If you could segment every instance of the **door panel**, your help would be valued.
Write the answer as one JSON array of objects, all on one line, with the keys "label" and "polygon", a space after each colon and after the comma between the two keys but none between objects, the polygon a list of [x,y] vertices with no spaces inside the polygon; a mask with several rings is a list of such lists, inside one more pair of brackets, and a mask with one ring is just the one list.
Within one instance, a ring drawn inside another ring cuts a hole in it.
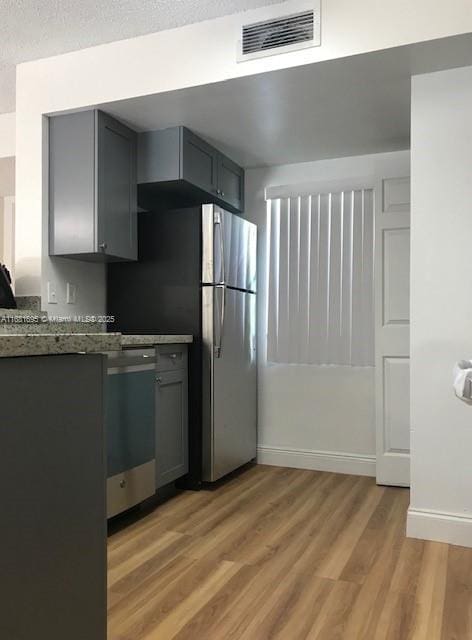
[{"label": "door panel", "polygon": [[410,273],[410,228],[396,228],[394,229],[384,229],[383,236],[384,263],[383,267],[384,277],[384,324],[408,324],[410,315],[409,303],[410,285],[409,281]]},{"label": "door panel", "polygon": [[[254,294],[224,288],[208,288],[204,293],[204,324],[208,325],[211,307],[213,327],[204,326],[204,336],[215,335],[215,343],[205,344],[207,363],[203,368],[208,379],[204,380],[206,410],[204,414],[204,444],[206,451],[204,458],[204,479],[214,481],[256,457],[257,386],[256,337],[256,298]],[[213,347],[221,344],[221,349],[217,352]]]},{"label": "door panel", "polygon": [[409,400],[409,359],[398,357],[385,357],[384,362],[383,380],[385,395],[384,405],[385,413],[385,440],[386,450],[390,452],[403,453],[408,453],[410,448]]},{"label": "door panel", "polygon": [[379,484],[410,486],[410,416],[409,393],[409,317],[410,243],[409,178],[394,178],[384,179],[377,187],[382,196],[376,198],[375,323],[376,361],[376,404],[377,480]]},{"label": "door panel", "polygon": [[217,186],[218,157],[218,153],[214,148],[185,128],[183,128],[182,153],[182,177],[196,186],[210,193],[215,194]]},{"label": "door panel", "polygon": [[242,211],[244,207],[243,197],[244,191],[244,171],[238,165],[222,154],[218,155],[218,195],[229,204],[238,210]]},{"label": "door panel", "polygon": [[188,471],[188,407],[187,402],[188,392],[187,369],[176,371],[159,372],[157,377],[156,396],[156,488],[159,488],[185,475]]},{"label": "door panel", "polygon": [[107,378],[107,401],[106,422],[107,444],[107,477],[111,477],[117,474],[141,465],[153,459],[155,447],[154,438],[154,425],[155,421],[154,406],[154,369],[148,370],[109,374]]},{"label": "door panel", "polygon": [[98,112],[98,124],[98,222],[97,251],[101,249],[107,255],[130,259],[137,259],[137,218],[136,191],[137,187],[136,174],[136,149],[137,141],[136,134],[105,114]]}]

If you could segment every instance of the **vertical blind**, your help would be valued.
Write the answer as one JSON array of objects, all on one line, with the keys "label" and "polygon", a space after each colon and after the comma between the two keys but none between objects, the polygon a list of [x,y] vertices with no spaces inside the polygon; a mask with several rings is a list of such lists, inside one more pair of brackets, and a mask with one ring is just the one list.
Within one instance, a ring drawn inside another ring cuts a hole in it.
[{"label": "vertical blind", "polygon": [[267,357],[269,362],[282,363],[370,366],[374,363],[373,260],[374,254],[374,196],[372,188],[268,200],[268,276]]}]

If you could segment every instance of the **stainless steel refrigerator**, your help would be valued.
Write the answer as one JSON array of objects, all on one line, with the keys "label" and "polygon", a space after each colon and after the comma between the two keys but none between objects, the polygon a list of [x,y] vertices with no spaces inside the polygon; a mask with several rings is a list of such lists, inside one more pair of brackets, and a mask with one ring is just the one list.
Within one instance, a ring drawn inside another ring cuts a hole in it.
[{"label": "stainless steel refrigerator", "polygon": [[256,258],[257,230],[255,225],[214,205],[208,205],[177,209],[158,209],[156,203],[156,211],[139,213],[138,221],[139,260],[135,263],[115,263],[109,265],[107,279],[108,313],[117,319],[110,329],[131,333],[193,334],[194,340],[189,353],[189,475],[184,486],[195,488],[203,481],[214,481],[256,457],[257,392],[256,347]]},{"label": "stainless steel refrigerator", "polygon": [[214,481],[256,457],[257,395],[256,306],[256,277],[257,230],[255,225],[214,205],[204,205],[202,209],[202,339],[203,346],[202,363],[202,390],[203,480]]}]

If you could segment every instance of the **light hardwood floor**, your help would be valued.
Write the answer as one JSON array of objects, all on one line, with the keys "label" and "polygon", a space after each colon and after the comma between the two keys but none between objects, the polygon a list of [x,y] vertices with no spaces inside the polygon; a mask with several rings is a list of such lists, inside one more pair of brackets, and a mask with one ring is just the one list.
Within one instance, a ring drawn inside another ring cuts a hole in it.
[{"label": "light hardwood floor", "polygon": [[214,489],[182,493],[109,539],[109,640],[304,640],[472,640],[472,550],[405,538],[404,532],[409,493],[404,489],[379,487],[369,478],[255,465]]}]

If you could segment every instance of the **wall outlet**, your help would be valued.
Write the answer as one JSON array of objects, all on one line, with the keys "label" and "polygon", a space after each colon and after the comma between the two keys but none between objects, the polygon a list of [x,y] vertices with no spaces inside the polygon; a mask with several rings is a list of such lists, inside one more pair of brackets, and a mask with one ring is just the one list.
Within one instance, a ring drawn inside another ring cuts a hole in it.
[{"label": "wall outlet", "polygon": [[67,304],[76,304],[77,294],[77,285],[72,283],[67,283],[67,287],[66,300]]},{"label": "wall outlet", "polygon": [[57,304],[57,293],[56,286],[53,282],[48,282],[47,285],[47,302],[50,304]]}]

